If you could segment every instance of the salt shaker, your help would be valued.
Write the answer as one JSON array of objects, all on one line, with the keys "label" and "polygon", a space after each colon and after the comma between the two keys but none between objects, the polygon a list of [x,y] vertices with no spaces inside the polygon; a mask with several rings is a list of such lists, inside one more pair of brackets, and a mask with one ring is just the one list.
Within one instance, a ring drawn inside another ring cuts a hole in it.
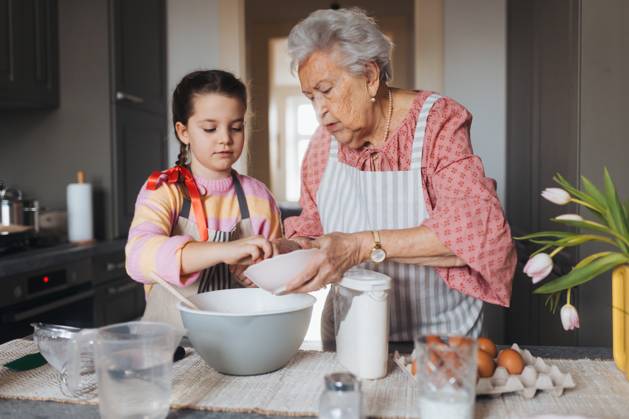
[{"label": "salt shaker", "polygon": [[325,376],[325,388],[320,398],[319,411],[319,419],[362,419],[362,417],[360,383],[353,374],[343,372],[329,374]]}]

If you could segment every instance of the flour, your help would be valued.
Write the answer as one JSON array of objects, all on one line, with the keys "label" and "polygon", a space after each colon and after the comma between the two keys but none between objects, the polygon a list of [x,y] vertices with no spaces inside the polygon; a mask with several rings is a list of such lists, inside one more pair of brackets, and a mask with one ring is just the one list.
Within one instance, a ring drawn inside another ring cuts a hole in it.
[{"label": "flour", "polygon": [[389,309],[388,297],[390,285],[390,279],[385,275],[365,270],[355,269],[347,272],[342,282],[335,286],[334,302],[335,308],[336,349],[339,362],[360,379],[375,379],[383,377],[387,374],[388,357]]}]

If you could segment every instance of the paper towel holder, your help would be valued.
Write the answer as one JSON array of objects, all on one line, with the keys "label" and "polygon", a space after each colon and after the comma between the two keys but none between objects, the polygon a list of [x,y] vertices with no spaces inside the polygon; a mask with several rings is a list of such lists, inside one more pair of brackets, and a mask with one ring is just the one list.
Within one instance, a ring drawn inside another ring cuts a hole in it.
[{"label": "paper towel holder", "polygon": [[[76,173],[76,183],[68,185],[67,191],[68,215],[68,240],[73,243],[80,245],[94,243],[93,228],[93,210],[91,192],[92,194],[91,186],[86,180],[85,172],[79,169]],[[78,205],[74,205],[75,211],[72,210],[73,206],[70,204],[71,200],[70,197],[73,190],[75,198],[82,195],[83,203]]]}]

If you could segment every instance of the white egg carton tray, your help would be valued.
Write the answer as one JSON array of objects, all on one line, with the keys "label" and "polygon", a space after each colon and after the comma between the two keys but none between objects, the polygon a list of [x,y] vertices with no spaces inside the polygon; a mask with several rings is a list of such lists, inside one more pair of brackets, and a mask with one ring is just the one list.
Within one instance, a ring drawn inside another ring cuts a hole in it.
[{"label": "white egg carton tray", "polygon": [[[540,357],[534,357],[528,350],[520,348],[517,344],[513,344],[511,348],[519,352],[526,364],[521,374],[509,374],[505,368],[501,367],[496,368],[492,377],[484,378],[479,378],[476,388],[476,395],[482,395],[499,396],[506,393],[519,393],[525,398],[529,399],[534,397],[538,390],[550,392],[556,396],[561,396],[565,389],[576,387],[571,374],[561,372],[557,366],[548,364]],[[394,354],[394,362],[413,379],[415,379],[411,371],[411,366],[414,356],[414,352],[407,356],[400,355],[396,350]]]}]

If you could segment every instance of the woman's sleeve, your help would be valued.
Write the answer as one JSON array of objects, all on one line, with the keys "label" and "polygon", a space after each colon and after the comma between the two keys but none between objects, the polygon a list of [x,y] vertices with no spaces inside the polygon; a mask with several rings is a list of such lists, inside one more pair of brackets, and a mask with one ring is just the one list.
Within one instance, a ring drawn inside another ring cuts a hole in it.
[{"label": "woman's sleeve", "polygon": [[426,199],[430,217],[422,224],[434,232],[442,243],[468,265],[464,267],[436,268],[439,274],[449,287],[482,300],[504,306],[509,306],[513,276],[517,260],[510,230],[496,193],[496,184],[493,179],[486,177],[481,159],[473,153],[469,135],[472,116],[463,106],[445,97],[435,103],[427,121],[426,142],[423,159],[428,195]]},{"label": "woman's sleeve", "polygon": [[284,222],[285,232],[287,238],[298,236],[303,237],[318,237],[323,235],[323,230],[316,201],[316,194],[328,160],[329,144],[330,139],[325,137],[324,129],[320,127],[314,134],[311,140],[302,162],[301,177],[301,183],[300,206],[303,210],[299,216],[287,218]]},{"label": "woman's sleeve", "polygon": [[186,235],[171,236],[170,234],[177,217],[178,210],[181,206],[181,197],[176,186],[164,184],[152,191],[143,186],[136,201],[134,217],[129,232],[128,241],[125,248],[127,273],[133,279],[142,283],[152,283],[150,272],[154,272],[167,281],[177,286],[182,287],[186,286],[198,279],[199,272],[187,275],[181,275],[181,255],[183,247],[189,242],[194,240],[192,236]]}]

